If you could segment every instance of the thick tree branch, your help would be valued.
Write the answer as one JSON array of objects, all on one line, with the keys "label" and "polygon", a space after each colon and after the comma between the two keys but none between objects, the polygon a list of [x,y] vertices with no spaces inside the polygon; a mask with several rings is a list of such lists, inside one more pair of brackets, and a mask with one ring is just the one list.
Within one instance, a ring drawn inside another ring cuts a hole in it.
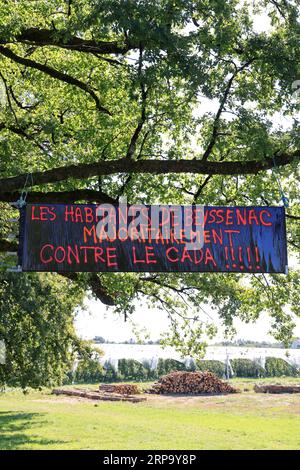
[{"label": "thick tree branch", "polygon": [[[115,305],[115,301],[107,292],[105,288],[102,284],[100,279],[96,273],[90,273],[89,276],[88,284],[90,287],[93,293],[100,301],[106,305],[110,306],[114,306]],[[78,281],[79,277],[77,273],[59,273],[63,276],[73,281]]]},{"label": "thick tree branch", "polygon": [[0,54],[1,54],[15,62],[25,66],[31,68],[38,70],[50,76],[55,79],[59,80],[68,84],[70,84],[79,88],[91,96],[95,102],[96,106],[99,111],[109,115],[112,115],[109,111],[100,104],[99,98],[93,89],[83,82],[65,73],[59,71],[48,66],[26,58],[19,56],[9,49],[0,45]]},{"label": "thick tree branch", "polygon": [[[118,160],[102,161],[86,164],[72,165],[39,172],[32,173],[33,182],[32,186],[74,179],[80,180],[99,175],[108,175],[120,173],[139,173],[158,174],[181,173],[189,173],[211,175],[239,175],[256,174],[261,171],[265,171],[274,167],[274,161],[271,156],[262,160],[234,161],[213,162],[198,160],[140,160],[134,161],[123,158]],[[26,181],[27,173],[16,176],[0,179],[0,193],[15,191],[23,187]],[[283,153],[275,157],[275,162],[277,167],[281,167],[300,160],[300,149],[290,154]]]},{"label": "thick tree branch", "polygon": [[[28,193],[26,200],[29,203],[74,203],[78,201],[92,202],[97,203],[116,203],[117,201],[105,193],[101,191],[92,190],[88,189],[76,189],[78,190],[64,191],[57,191],[43,192],[37,191]],[[5,202],[14,202],[18,200],[20,196],[20,192],[7,192],[1,193],[0,191],[0,201]]]},{"label": "thick tree branch", "polygon": [[61,30],[62,31],[33,28],[30,28],[25,30],[15,38],[17,41],[36,45],[37,46],[56,46],[64,49],[73,50],[81,52],[103,54],[124,54],[132,49],[138,48],[140,45],[130,44],[129,42],[125,44],[121,44],[120,41],[99,41],[83,39],[75,36],[70,36],[68,32]]}]

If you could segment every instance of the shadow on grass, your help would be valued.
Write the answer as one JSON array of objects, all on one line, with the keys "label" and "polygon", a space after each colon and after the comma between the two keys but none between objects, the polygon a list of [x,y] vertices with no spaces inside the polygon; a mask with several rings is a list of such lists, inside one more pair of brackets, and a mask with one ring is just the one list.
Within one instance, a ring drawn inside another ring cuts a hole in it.
[{"label": "shadow on grass", "polygon": [[36,429],[38,435],[38,429],[42,427],[46,423],[43,419],[43,413],[25,413],[21,412],[17,413],[7,411],[9,412],[0,412],[0,450],[15,450],[24,448],[24,446],[32,446],[47,447],[48,445],[61,444],[65,442],[65,441],[42,438],[37,435],[29,435],[25,433],[34,429]]}]

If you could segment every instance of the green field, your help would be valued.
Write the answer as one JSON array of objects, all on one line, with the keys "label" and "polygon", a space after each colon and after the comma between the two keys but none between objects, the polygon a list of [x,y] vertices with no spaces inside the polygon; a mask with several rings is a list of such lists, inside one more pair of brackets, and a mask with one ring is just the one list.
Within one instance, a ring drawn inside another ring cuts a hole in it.
[{"label": "green field", "polygon": [[[49,389],[39,392],[33,391],[26,395],[17,390],[0,394],[0,449],[130,449],[258,449],[300,449],[300,395],[266,395],[253,393],[253,380],[233,381],[243,392],[236,395],[200,397],[185,397],[149,396],[147,403],[132,404],[128,403],[100,402],[96,403],[81,399],[51,395]],[[299,379],[258,380],[264,382],[280,383],[285,382],[300,383]]]}]

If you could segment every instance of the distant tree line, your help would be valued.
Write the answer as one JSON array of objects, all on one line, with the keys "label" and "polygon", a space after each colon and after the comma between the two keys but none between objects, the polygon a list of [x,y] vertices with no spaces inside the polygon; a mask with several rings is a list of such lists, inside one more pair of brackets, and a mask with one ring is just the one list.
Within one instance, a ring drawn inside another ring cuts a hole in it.
[{"label": "distant tree line", "polygon": [[161,343],[161,340],[155,340],[141,341],[137,341],[132,338],[128,340],[121,341],[117,341],[107,340],[101,336],[95,336],[92,340],[93,343],[98,344],[134,344],[153,345],[157,345]]},{"label": "distant tree line", "polygon": [[97,358],[90,358],[80,362],[76,371],[68,376],[66,383],[87,383],[129,381],[147,381],[154,380],[172,371],[209,371],[215,373],[219,378],[232,377],[250,378],[271,377],[280,377],[284,376],[295,377],[300,376],[300,369],[281,358],[267,357],[264,366],[253,360],[243,358],[231,359],[229,368],[227,364],[217,360],[207,360],[189,361],[187,364],[170,358],[165,359],[159,358],[154,368],[152,361],[146,360],[139,362],[133,359],[118,359],[118,367],[108,361],[102,365]]}]

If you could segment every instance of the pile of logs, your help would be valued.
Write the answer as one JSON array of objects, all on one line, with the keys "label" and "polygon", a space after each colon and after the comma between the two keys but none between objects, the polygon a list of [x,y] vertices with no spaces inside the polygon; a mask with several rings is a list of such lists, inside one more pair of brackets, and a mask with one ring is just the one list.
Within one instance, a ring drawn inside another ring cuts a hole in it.
[{"label": "pile of logs", "polygon": [[99,388],[100,392],[115,393],[125,395],[132,395],[141,394],[140,390],[138,386],[134,384],[100,384]]},{"label": "pile of logs", "polygon": [[253,390],[257,393],[269,393],[273,394],[292,393],[300,393],[300,386],[284,385],[255,385]]},{"label": "pile of logs", "polygon": [[108,401],[126,401],[134,403],[145,401],[147,399],[144,397],[138,397],[130,395],[123,395],[115,393],[109,393],[103,392],[103,393],[96,391],[80,389],[73,388],[75,389],[54,389],[51,394],[60,395],[72,396],[76,397],[89,399],[93,400]]},{"label": "pile of logs", "polygon": [[160,378],[147,392],[153,394],[188,394],[192,395],[201,394],[215,394],[236,393],[239,391],[220,379],[214,374],[210,372],[189,372],[179,371],[177,372],[172,372]]}]

